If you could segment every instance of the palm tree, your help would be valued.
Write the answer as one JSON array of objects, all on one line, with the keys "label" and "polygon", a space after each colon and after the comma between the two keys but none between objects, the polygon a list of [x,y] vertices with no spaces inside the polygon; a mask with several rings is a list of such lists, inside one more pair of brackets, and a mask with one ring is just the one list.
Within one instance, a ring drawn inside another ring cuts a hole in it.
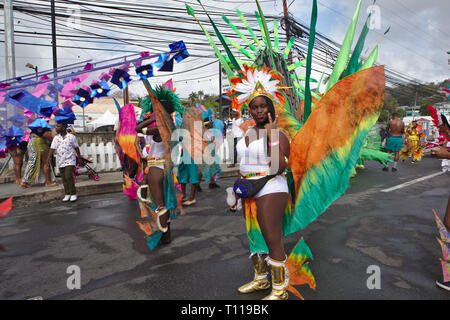
[{"label": "palm tree", "polygon": [[194,105],[197,101],[198,100],[198,96],[197,93],[193,92],[192,92],[189,94],[188,101],[190,105]]},{"label": "palm tree", "polygon": [[199,100],[200,103],[203,99],[205,95],[203,91],[198,91],[197,95]]}]

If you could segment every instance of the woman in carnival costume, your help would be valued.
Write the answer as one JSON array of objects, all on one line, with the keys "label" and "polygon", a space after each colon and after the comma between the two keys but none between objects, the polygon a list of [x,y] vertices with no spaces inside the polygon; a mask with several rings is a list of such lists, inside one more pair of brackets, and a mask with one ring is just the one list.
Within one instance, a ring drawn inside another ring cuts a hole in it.
[{"label": "woman in carnival costume", "polygon": [[25,134],[23,130],[13,125],[4,135],[6,149],[13,159],[14,167],[15,179],[16,177],[15,183],[19,185],[23,185],[22,178],[22,172],[23,160],[24,156],[27,151],[27,146],[28,142],[25,139]]},{"label": "woman in carnival costume", "polygon": [[[197,103],[197,107],[201,110],[203,116],[204,136],[206,147],[205,151],[209,152],[209,156],[212,158],[209,165],[202,165],[201,175],[205,178],[205,180],[208,184],[209,189],[221,188],[217,183],[217,181],[221,173],[220,160],[217,154],[220,141],[223,141],[223,122],[214,118],[212,109],[209,107],[205,113],[205,107],[198,104]],[[205,175],[202,173],[206,171]]]},{"label": "woman in carnival costume", "polygon": [[[238,148],[243,159],[240,166],[241,178],[236,181],[234,187],[236,194],[244,200],[245,219],[254,272],[254,280],[238,289],[242,293],[248,293],[269,288],[268,272],[270,267],[272,292],[265,298],[277,300],[288,299],[288,290],[302,299],[301,294],[292,286],[306,284],[315,290],[315,281],[308,264],[313,257],[302,237],[286,258],[281,236],[291,234],[305,228],[327,209],[329,205],[343,194],[348,187],[350,178],[367,134],[377,121],[384,100],[385,80],[384,66],[372,67],[377,57],[377,46],[366,61],[361,61],[362,46],[351,54],[351,48],[361,4],[360,0],[340,52],[323,94],[319,94],[310,90],[311,74],[312,51],[314,44],[317,4],[314,0],[307,59],[295,63],[287,60],[290,48],[283,51],[279,49],[278,33],[274,31],[274,45],[271,40],[265,18],[257,0],[259,23],[263,40],[259,40],[253,31],[248,27],[257,46],[249,46],[249,51],[233,41],[227,42],[210,17],[215,34],[225,49],[226,55],[222,54],[209,33],[197,18],[194,9],[186,4],[187,11],[200,25],[221,63],[232,86],[229,94],[232,99],[232,107],[238,110],[248,104],[256,124],[246,132],[245,139],[240,140]],[[227,43],[231,44],[252,62],[248,63],[236,59]],[[295,69],[306,65],[306,77],[297,76]],[[225,16],[224,21],[234,30],[238,30]],[[244,41],[251,43],[240,31],[236,31]],[[244,23],[245,19],[238,10],[238,15]],[[264,130],[271,130],[267,135],[264,139]],[[278,26],[274,22],[274,29],[278,30]],[[359,38],[365,37],[365,30]],[[320,88],[321,79],[316,87]]]},{"label": "woman in carnival costume", "polygon": [[28,126],[31,130],[30,139],[27,150],[28,152],[28,162],[26,167],[22,185],[24,188],[30,188],[32,183],[38,183],[42,169],[45,179],[45,186],[49,187],[58,185],[52,180],[52,174],[48,158],[50,149],[49,144],[53,139],[50,125],[42,118],[38,118]]},{"label": "woman in carnival costume", "polygon": [[[437,138],[432,142],[428,143],[425,147],[432,152],[434,149],[442,147],[450,151],[450,125],[445,115],[442,114],[432,107],[431,106],[427,106],[430,112],[434,126],[437,128],[438,132]],[[450,160],[446,159],[443,159],[441,165],[443,171],[450,171]]]},{"label": "woman in carnival costume", "polygon": [[423,153],[420,141],[420,138],[424,136],[423,130],[420,124],[414,119],[408,126],[409,127],[405,130],[406,140],[406,145],[400,153],[400,157],[404,160],[408,157],[412,158],[411,163],[415,163],[421,160]]},{"label": "woman in carnival costume", "polygon": [[149,83],[145,80],[144,82],[152,102],[152,114],[148,113],[144,114],[144,120],[136,126],[136,131],[145,135],[146,144],[142,153],[146,160],[146,167],[144,171],[146,178],[137,193],[141,209],[141,220],[137,222],[141,228],[146,234],[146,240],[150,249],[153,250],[159,242],[166,244],[171,243],[170,228],[170,218],[175,216],[175,210],[180,207],[176,192],[175,179],[173,172],[173,166],[170,154],[171,147],[170,140],[174,125],[171,115],[174,111],[182,112],[182,106],[178,97],[172,90],[166,89],[159,85],[155,89],[151,88]]}]

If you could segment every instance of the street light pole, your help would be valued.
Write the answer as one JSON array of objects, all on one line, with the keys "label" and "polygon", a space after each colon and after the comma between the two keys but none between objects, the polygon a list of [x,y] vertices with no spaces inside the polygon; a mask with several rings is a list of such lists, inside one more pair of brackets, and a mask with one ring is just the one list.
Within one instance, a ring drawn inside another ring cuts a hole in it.
[{"label": "street light pole", "polygon": [[[52,37],[52,47],[53,65],[53,69],[54,79],[58,78],[57,77],[57,53],[56,32],[56,21],[55,4],[55,0],[51,0],[51,17]],[[59,100],[59,95],[57,95],[56,97],[56,101],[58,104]],[[56,79],[53,84],[56,85]]]},{"label": "street light pole", "polygon": [[35,71],[36,77],[36,81],[38,81],[38,67],[33,65],[34,64],[28,63],[25,66],[28,68],[33,69]]},{"label": "street light pole", "polygon": [[16,78],[15,61],[14,33],[13,7],[13,0],[4,0],[4,17],[5,39],[5,46],[6,68],[6,79]]},{"label": "street light pole", "polygon": [[222,121],[222,70],[220,60],[219,62],[219,116]]}]

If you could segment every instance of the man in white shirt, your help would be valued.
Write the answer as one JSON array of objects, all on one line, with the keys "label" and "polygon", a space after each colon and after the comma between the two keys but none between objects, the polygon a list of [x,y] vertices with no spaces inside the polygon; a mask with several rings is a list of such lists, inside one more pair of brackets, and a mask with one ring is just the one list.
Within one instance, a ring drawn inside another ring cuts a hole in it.
[{"label": "man in white shirt", "polygon": [[69,201],[73,202],[77,200],[76,190],[73,176],[75,171],[77,160],[80,165],[82,162],[79,147],[75,135],[67,132],[67,124],[58,123],[56,126],[56,131],[58,135],[54,137],[50,149],[49,159],[51,159],[55,151],[57,155],[57,165],[60,171],[64,187],[65,195],[62,201],[65,202]]},{"label": "man in white shirt", "polygon": [[233,109],[232,114],[232,133],[234,140],[234,146],[233,165],[230,166],[233,167],[235,166],[237,162],[237,151],[236,149],[237,143],[243,136],[243,132],[240,126],[244,121],[240,116],[240,113]]}]

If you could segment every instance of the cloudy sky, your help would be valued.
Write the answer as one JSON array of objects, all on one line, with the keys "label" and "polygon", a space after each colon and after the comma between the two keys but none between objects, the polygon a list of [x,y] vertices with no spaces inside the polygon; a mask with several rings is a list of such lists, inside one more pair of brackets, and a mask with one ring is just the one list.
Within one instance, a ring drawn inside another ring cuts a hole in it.
[{"label": "cloudy sky", "polygon": [[[448,51],[450,51],[450,31],[448,27],[448,14],[450,10],[450,1],[434,0],[423,1],[415,0],[377,0],[376,5],[379,10],[380,28],[372,30],[369,34],[363,54],[367,55],[373,48],[385,30],[390,27],[390,31],[381,43],[377,63],[386,65],[390,68],[413,77],[422,82],[435,82],[449,78]],[[211,51],[189,50],[194,55],[174,67],[175,74],[170,76],[160,73],[150,82],[157,83],[172,78],[179,94],[186,98],[190,92],[202,90],[206,93],[216,94],[218,90],[218,64]],[[359,0],[318,0],[318,10],[317,31],[336,42],[341,43]],[[29,62],[43,70],[50,69],[52,65],[51,47],[22,45],[16,44],[16,70],[18,77],[33,71],[24,67]],[[75,48],[58,48],[58,65],[65,65],[90,59],[96,61],[123,56],[127,52],[113,52],[109,50],[82,50]],[[232,11],[238,8],[247,16],[257,8],[252,1],[229,0],[225,1],[204,0],[204,4],[210,11],[219,8],[230,11],[227,16],[236,16]],[[51,24],[27,15],[15,13],[15,30],[49,32]],[[312,0],[288,0],[290,13],[302,23],[309,25],[312,5]],[[113,44],[86,43],[85,46],[137,52],[148,51],[148,47],[131,46],[120,42]],[[263,0],[261,4],[266,15],[281,16],[283,11],[282,0],[271,1]],[[184,8],[184,1],[174,0],[158,1],[139,1],[139,3],[151,5],[162,5],[167,7]],[[102,35],[126,37],[117,30],[97,29],[81,24],[81,29],[90,32],[94,31]],[[367,15],[366,10],[374,0],[363,0],[357,30],[357,35],[362,28]],[[167,37],[167,47],[175,38],[179,40],[195,38],[206,42],[205,37],[185,34]],[[143,34],[140,29],[139,36],[162,39],[166,39],[165,33],[153,33]],[[68,40],[58,40],[58,45],[72,46],[77,47],[81,43]],[[68,33],[67,25],[58,25],[58,33]],[[0,64],[0,78],[6,79],[4,64]],[[170,22],[164,21],[160,23],[167,26],[179,26],[178,21]],[[33,39],[16,36],[16,42],[29,42]],[[131,88],[137,92],[145,93],[138,83]],[[0,43],[1,58],[4,59],[4,43]],[[164,46],[158,45],[152,53],[164,50]],[[185,1],[197,9],[196,1],[190,0]],[[50,40],[43,39],[38,42],[50,44]],[[119,3],[137,3],[133,1],[122,1]],[[99,3],[103,1],[89,1]],[[273,25],[269,20],[269,26]]]}]

